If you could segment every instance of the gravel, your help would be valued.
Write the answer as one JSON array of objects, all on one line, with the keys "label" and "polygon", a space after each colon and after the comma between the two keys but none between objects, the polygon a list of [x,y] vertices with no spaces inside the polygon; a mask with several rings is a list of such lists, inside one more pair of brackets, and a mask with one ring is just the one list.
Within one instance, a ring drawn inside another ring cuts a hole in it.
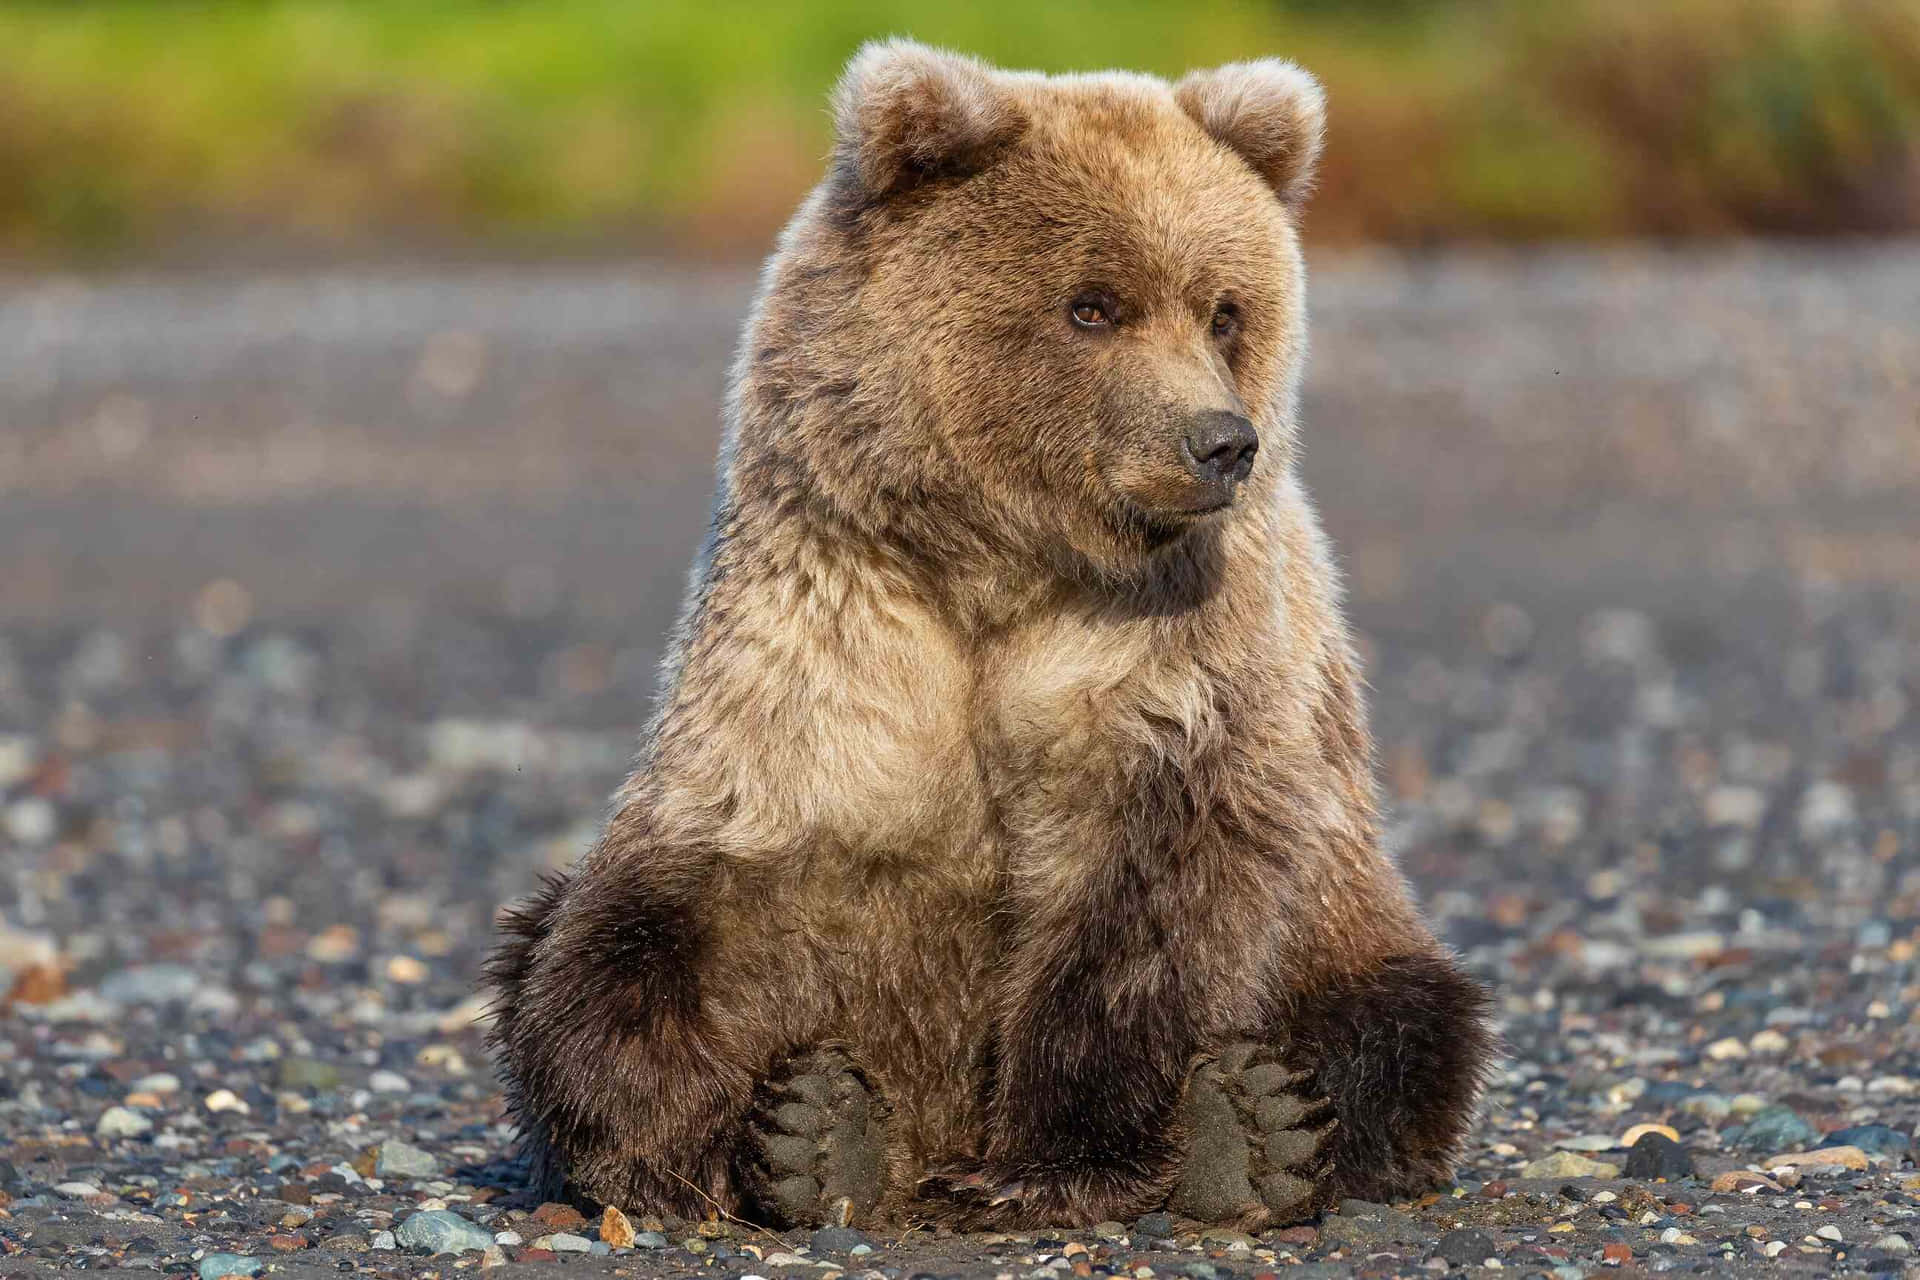
[{"label": "gravel", "polygon": [[1315,263],[1315,359],[1305,389],[1305,467],[1343,557],[1370,678],[1391,844],[1442,932],[1497,989],[1509,1053],[1454,1183],[1401,1206],[1348,1203],[1318,1223],[1244,1237],[1166,1218],[1020,1237],[783,1233],[633,1215],[624,1232],[534,1200],[511,1146],[473,985],[497,909],[582,851],[629,756],[708,482],[716,405],[747,279],[645,267],[217,279],[24,281],[0,306],[0,834],[0,1277],[84,1266],[154,1273],[421,1276],[492,1265],[585,1275],[942,1277],[1427,1275],[1499,1260],[1503,1274],[1903,1272],[1920,1219],[1920,634],[1920,248],[1337,258]]}]

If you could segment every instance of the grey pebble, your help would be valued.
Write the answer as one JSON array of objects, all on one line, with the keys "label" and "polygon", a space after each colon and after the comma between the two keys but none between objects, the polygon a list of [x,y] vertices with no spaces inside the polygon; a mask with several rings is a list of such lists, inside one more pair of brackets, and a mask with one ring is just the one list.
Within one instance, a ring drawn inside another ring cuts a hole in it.
[{"label": "grey pebble", "polygon": [[258,1258],[230,1253],[213,1253],[205,1256],[197,1263],[196,1270],[199,1280],[220,1280],[224,1277],[251,1277],[262,1271],[263,1263]]},{"label": "grey pebble", "polygon": [[1764,1108],[1753,1116],[1741,1130],[1734,1145],[1743,1149],[1776,1152],[1804,1149],[1820,1140],[1818,1130],[1790,1108],[1776,1105]]},{"label": "grey pebble", "polygon": [[1440,1237],[1432,1254],[1457,1267],[1480,1267],[1487,1258],[1497,1256],[1499,1250],[1496,1242],[1486,1231],[1470,1228],[1450,1230]]},{"label": "grey pebble", "polygon": [[382,1178],[419,1178],[434,1177],[440,1173],[439,1160],[429,1152],[396,1139],[390,1139],[380,1145],[376,1152],[374,1174]]},{"label": "grey pebble", "polygon": [[826,1227],[813,1232],[808,1242],[815,1252],[847,1253],[856,1246],[871,1244],[870,1239],[859,1231],[845,1227]]},{"label": "grey pebble", "polygon": [[413,1214],[393,1229],[396,1243],[411,1251],[434,1254],[483,1251],[494,1242],[490,1233],[449,1210],[431,1210]]},{"label": "grey pebble", "polygon": [[158,963],[122,969],[110,975],[99,984],[98,992],[103,999],[122,1005],[160,1004],[189,1001],[202,984],[200,977],[191,969],[181,965]]},{"label": "grey pebble", "polygon": [[1824,1147],[1851,1145],[1870,1153],[1899,1157],[1908,1155],[1911,1142],[1909,1134],[1884,1124],[1862,1124],[1834,1131],[1820,1140],[1820,1145]]}]

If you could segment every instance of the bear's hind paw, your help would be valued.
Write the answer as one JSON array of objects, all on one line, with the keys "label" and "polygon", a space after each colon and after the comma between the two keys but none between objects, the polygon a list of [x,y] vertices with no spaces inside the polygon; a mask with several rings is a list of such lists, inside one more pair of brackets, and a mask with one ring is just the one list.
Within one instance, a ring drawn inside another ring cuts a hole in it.
[{"label": "bear's hind paw", "polygon": [[871,1218],[885,1191],[887,1162],[885,1105],[845,1054],[835,1049],[819,1049],[790,1058],[756,1091],[756,1106],[748,1125],[760,1151],[758,1197],[766,1214],[789,1226],[851,1225]]},{"label": "bear's hind paw", "polygon": [[1267,1045],[1240,1042],[1194,1067],[1182,1111],[1188,1138],[1183,1167],[1167,1207],[1176,1214],[1209,1223],[1231,1223],[1252,1231],[1308,1218],[1324,1208],[1332,1190],[1333,1170],[1329,1154],[1336,1125],[1331,1101],[1312,1094],[1308,1073],[1289,1071]]}]

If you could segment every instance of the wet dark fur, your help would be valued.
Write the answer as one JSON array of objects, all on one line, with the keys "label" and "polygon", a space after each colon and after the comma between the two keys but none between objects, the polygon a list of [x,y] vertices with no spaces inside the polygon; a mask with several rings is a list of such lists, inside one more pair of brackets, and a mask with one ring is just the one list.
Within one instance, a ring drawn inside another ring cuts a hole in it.
[{"label": "wet dark fur", "polygon": [[[870,1216],[979,1226],[1089,1223],[1162,1205],[1193,1153],[1182,1108],[1190,1072],[1229,1045],[1257,1042],[1329,1099],[1339,1122],[1297,1167],[1317,1171],[1315,1196],[1396,1197],[1445,1175],[1467,1130],[1492,1052],[1485,997],[1431,935],[1377,839],[1369,740],[1329,557],[1293,469],[1294,393],[1305,339],[1296,222],[1319,143],[1318,89],[1284,63],[1229,66],[1170,85],[1140,77],[1013,77],[908,44],[864,51],[836,94],[840,139],[829,176],[785,233],[748,327],[729,403],[720,495],[640,762],[595,850],[505,918],[491,968],[498,1063],[547,1190],[633,1209],[823,1220],[845,1207],[809,1201],[808,1167],[874,1171],[852,1196]],[[818,1107],[766,1116],[790,1063],[828,1044],[877,1119],[859,1133],[885,1150],[837,1151]],[[1196,472],[1178,454],[1184,423],[1241,414],[1259,430],[1260,454],[1226,509],[1202,516]],[[1099,333],[1074,327],[1070,302],[1096,286],[1115,312]],[[1280,1210],[1236,1204],[1235,1220],[1262,1223]]]}]

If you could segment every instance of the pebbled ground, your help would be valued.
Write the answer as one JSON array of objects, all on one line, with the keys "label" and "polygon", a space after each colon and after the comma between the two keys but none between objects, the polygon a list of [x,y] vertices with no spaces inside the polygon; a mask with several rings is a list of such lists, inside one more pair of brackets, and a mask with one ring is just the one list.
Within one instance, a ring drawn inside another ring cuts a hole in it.
[{"label": "pebbled ground", "polygon": [[[416,1277],[502,1263],[514,1273],[657,1276],[1236,1276],[1503,1274],[1904,1272],[1919,1235],[1920,943],[1920,247],[1325,259],[1316,265],[1305,467],[1343,557],[1369,668],[1393,844],[1444,933],[1498,989],[1511,1056],[1455,1184],[1408,1206],[1344,1205],[1309,1228],[1208,1238],[1161,1219],[1035,1239],[943,1236],[772,1236],[715,1223],[582,1223],[527,1199],[487,1070],[471,987],[496,908],[582,849],[626,760],[709,487],[716,405],[749,277],[646,266],[4,282],[0,301],[0,1278],[68,1268]],[[415,1251],[493,1238],[496,1253]]]}]

